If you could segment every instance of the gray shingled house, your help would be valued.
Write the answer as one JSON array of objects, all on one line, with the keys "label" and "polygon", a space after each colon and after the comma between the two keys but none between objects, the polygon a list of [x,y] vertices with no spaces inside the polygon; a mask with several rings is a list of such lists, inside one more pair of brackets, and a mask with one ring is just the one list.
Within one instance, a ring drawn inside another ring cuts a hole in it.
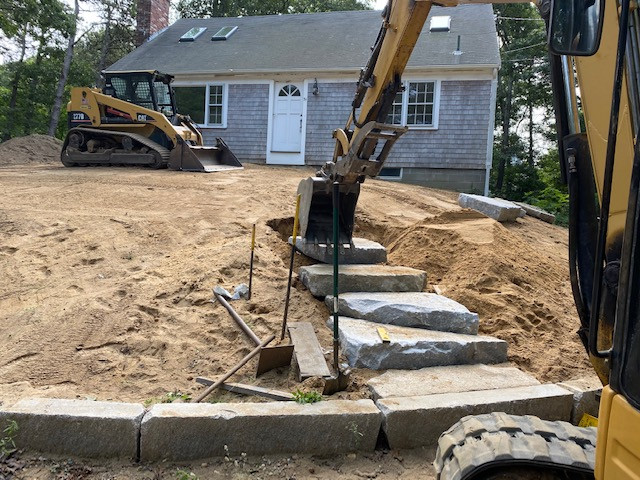
[{"label": "gray shingled house", "polygon": [[[189,114],[200,124],[208,144],[217,136],[222,137],[242,162],[296,165],[320,165],[332,158],[334,143],[332,131],[346,123],[359,70],[367,61],[381,22],[379,10],[234,18],[182,19],[156,34],[134,51],[111,66],[108,70],[156,69],[174,75],[178,110]],[[486,192],[491,164],[497,73],[500,63],[493,11],[490,5],[466,5],[453,8],[433,7],[403,77],[404,91],[398,94],[389,121],[407,125],[410,129],[395,145],[382,173],[385,178],[462,191]]]}]

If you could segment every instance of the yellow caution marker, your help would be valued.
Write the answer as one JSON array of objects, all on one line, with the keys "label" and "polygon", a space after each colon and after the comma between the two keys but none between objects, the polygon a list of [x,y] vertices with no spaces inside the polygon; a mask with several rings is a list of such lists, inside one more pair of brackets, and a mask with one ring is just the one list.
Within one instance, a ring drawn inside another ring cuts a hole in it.
[{"label": "yellow caution marker", "polygon": [[578,425],[580,427],[597,427],[598,425],[598,418],[595,417],[586,413],[584,413]]},{"label": "yellow caution marker", "polygon": [[391,340],[386,329],[382,327],[377,327],[377,332],[383,343],[389,343],[392,341]]},{"label": "yellow caution marker", "polygon": [[296,205],[295,210],[294,223],[292,235],[292,244],[294,248],[295,249],[299,224],[299,217],[301,197],[301,194],[298,194],[296,198]]}]

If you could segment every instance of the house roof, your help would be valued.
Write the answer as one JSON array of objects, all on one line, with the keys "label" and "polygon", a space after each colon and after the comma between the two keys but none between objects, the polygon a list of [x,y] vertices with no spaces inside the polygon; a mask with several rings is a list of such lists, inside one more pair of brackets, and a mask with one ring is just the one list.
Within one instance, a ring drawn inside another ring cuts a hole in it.
[{"label": "house roof", "polygon": [[[369,11],[344,12],[196,19],[181,19],[141,46],[109,67],[108,70],[155,69],[174,75],[314,71],[357,71],[366,63],[381,24],[381,11]],[[432,7],[430,16],[451,15],[450,32],[430,32],[427,20],[408,65],[409,70],[413,67],[464,65],[498,66],[500,62],[494,16],[491,5],[463,5],[455,7]],[[211,41],[211,37],[222,27],[238,25],[238,30],[225,41]],[[192,42],[179,42],[180,37],[194,27],[207,27],[206,31]],[[460,34],[462,55],[457,56],[452,53],[456,48]]]}]

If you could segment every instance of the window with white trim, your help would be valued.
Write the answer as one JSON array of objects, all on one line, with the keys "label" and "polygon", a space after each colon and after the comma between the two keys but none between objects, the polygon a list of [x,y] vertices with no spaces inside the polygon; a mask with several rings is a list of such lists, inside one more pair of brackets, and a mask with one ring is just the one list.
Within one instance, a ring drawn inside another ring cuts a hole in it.
[{"label": "window with white trim", "polygon": [[392,124],[420,128],[437,128],[437,109],[438,81],[407,81],[403,83],[404,91],[397,93],[391,110],[387,118],[387,122]]},{"label": "window with white trim", "polygon": [[209,85],[208,100],[208,116],[207,125],[211,125],[222,126],[224,123],[223,119],[224,107],[224,85],[220,84]]},{"label": "window with white trim", "polygon": [[227,84],[218,83],[199,86],[175,86],[174,89],[178,113],[190,116],[194,122],[203,127],[211,127],[226,128],[227,96]]}]

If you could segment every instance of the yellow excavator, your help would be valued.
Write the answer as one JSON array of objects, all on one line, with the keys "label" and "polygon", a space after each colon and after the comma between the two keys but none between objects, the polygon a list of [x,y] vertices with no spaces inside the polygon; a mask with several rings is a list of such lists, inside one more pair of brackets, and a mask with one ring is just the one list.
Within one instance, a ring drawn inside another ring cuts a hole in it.
[{"label": "yellow excavator", "polygon": [[171,83],[173,76],[156,71],[124,71],[120,72],[105,72],[105,86],[102,90],[96,88],[76,87],[71,90],[71,97],[67,106],[69,131],[64,141],[61,156],[62,164],[68,167],[89,166],[134,165],[185,171],[212,172],[243,168],[241,164],[222,139],[216,138],[216,146],[204,146],[202,134],[190,117],[178,113]]},{"label": "yellow excavator", "polygon": [[[580,479],[617,480],[640,479],[640,144],[640,14],[637,3],[630,0],[541,0],[538,7],[547,25],[558,144],[563,178],[568,186],[570,206],[569,245],[570,277],[580,323],[577,332],[603,385],[597,429],[579,428],[564,422],[551,422],[528,416],[521,417],[495,413],[466,417],[441,435],[434,464],[439,480],[498,479]],[[339,243],[351,243],[360,184],[379,173],[394,143],[407,129],[384,123],[401,84],[401,76],[432,6],[431,0],[391,0],[383,12],[382,25],[370,59],[361,73],[346,126],[333,132],[336,140],[334,156],[315,176],[300,182],[300,231],[306,242],[332,244],[334,229]],[[514,3],[510,1],[445,0],[437,5],[454,6],[460,3]],[[333,228],[334,201],[338,220]]]}]

